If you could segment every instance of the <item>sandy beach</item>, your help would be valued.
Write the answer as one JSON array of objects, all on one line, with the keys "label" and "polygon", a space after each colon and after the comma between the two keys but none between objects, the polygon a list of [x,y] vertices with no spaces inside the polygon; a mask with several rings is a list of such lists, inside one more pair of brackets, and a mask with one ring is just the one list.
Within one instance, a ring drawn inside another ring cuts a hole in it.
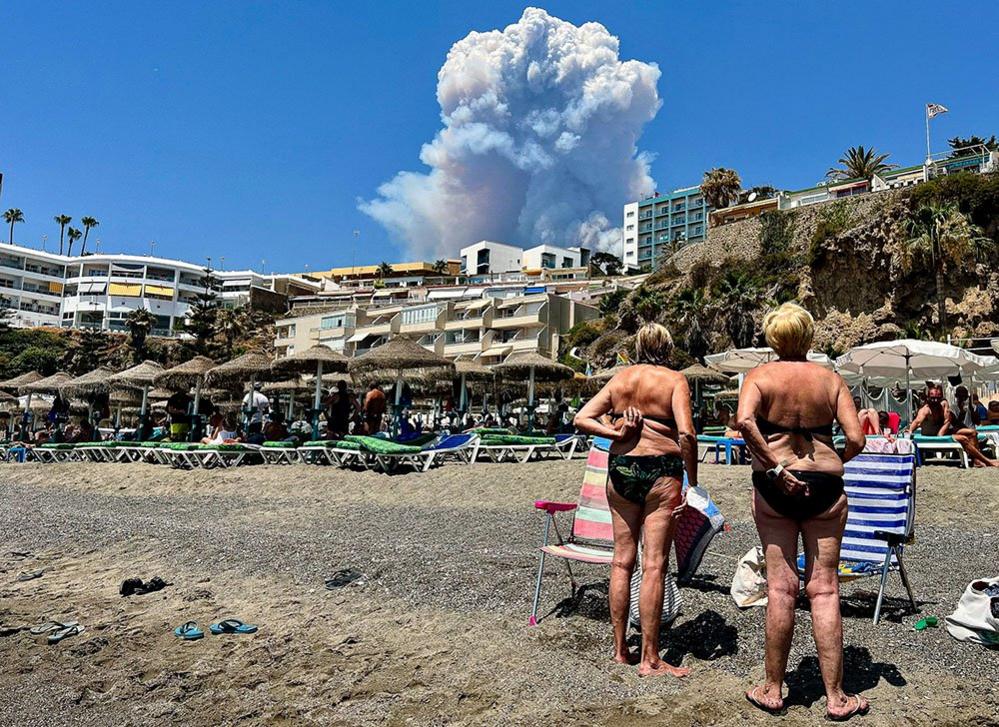
[{"label": "sandy beach", "polygon": [[[305,466],[183,472],[147,465],[3,465],[0,520],[0,725],[279,724],[296,725],[437,724],[629,724],[712,725],[777,723],[746,703],[741,693],[762,675],[763,609],[738,610],[727,593],[736,559],[757,541],[748,508],[748,468],[707,466],[702,477],[734,528],[715,539],[693,585],[683,589],[683,612],[666,633],[665,658],[693,670],[686,681],[640,679],[633,669],[611,664],[605,568],[580,566],[584,595],[572,604],[562,563],[550,561],[539,627],[527,627],[543,518],[531,505],[536,497],[575,501],[584,466],[582,460],[522,465],[447,466],[428,473],[391,476]],[[881,625],[871,624],[873,580],[845,587],[846,687],[870,698],[873,712],[858,723],[876,725],[999,725],[999,658],[980,647],[953,641],[943,628],[914,632],[914,617],[893,600]],[[917,541],[906,553],[922,616],[950,614],[967,582],[997,571],[999,481],[994,472],[925,467],[919,471]],[[806,603],[801,602],[788,682],[792,690],[785,724],[815,724],[825,712]],[[260,626],[257,634],[213,636],[189,643],[173,637],[173,627],[193,619],[203,627],[229,616]],[[52,647],[25,629],[48,619],[80,621],[87,631]],[[123,598],[117,591],[124,578],[155,576],[172,583],[160,592]],[[323,578],[348,567],[362,576],[348,585],[328,591]],[[42,577],[18,583],[18,574],[38,570]],[[902,596],[901,584],[894,578],[889,593]]]}]

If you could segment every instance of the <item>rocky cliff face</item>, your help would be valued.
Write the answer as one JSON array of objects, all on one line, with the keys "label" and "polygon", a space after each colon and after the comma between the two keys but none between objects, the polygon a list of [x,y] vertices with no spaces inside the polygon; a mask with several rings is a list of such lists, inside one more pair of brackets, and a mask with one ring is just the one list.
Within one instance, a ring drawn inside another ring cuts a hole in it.
[{"label": "rocky cliff face", "polygon": [[[620,326],[626,330],[651,317],[673,326],[682,339],[691,322],[708,327],[706,345],[713,350],[744,343],[732,340],[732,307],[736,306],[752,317],[758,344],[761,317],[775,304],[792,298],[808,308],[818,320],[816,347],[837,354],[856,344],[908,335],[922,337],[999,335],[999,176],[964,174],[927,183],[911,189],[871,194],[784,212],[777,212],[711,229],[707,241],[679,251],[669,266],[659,271],[621,305]],[[943,285],[948,321],[944,331],[937,318],[933,263],[928,259],[904,265],[915,212],[928,203],[956,206],[974,225],[972,229],[986,240],[980,258],[970,255],[946,264]],[[634,313],[658,305],[659,313],[652,316]]]}]

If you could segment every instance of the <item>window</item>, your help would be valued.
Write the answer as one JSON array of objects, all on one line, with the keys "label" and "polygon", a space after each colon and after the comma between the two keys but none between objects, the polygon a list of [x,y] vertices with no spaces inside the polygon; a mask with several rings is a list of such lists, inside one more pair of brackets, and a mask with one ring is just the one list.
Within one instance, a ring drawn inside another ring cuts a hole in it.
[{"label": "window", "polygon": [[626,231],[633,231],[634,229],[634,225],[632,224],[630,224],[626,226]]},{"label": "window", "polygon": [[[344,327],[345,321],[345,317],[342,313],[341,315],[327,316],[322,318],[321,323],[321,329],[325,330]],[[290,328],[294,329],[294,325]],[[291,335],[295,335],[293,331]]]},{"label": "window", "polygon": [[634,210],[629,210],[626,214],[627,217],[634,217],[635,213]]},{"label": "window", "polygon": [[401,312],[401,324],[408,325],[436,322],[438,314],[438,309],[436,305],[431,306],[424,306],[408,309]]},{"label": "window", "polygon": [[555,254],[549,253],[542,253],[541,258],[541,267],[551,269],[556,267],[556,258]]}]

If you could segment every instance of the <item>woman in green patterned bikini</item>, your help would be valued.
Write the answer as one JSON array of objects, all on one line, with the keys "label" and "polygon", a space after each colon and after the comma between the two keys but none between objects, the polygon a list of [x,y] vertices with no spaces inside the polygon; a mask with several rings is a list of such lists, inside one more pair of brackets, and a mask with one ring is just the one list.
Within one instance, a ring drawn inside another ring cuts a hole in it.
[{"label": "woman in green patterned bikini", "polygon": [[[611,440],[608,493],[614,533],[614,552],[609,590],[609,602],[615,642],[614,660],[619,663],[638,664],[640,676],[661,675],[686,676],[690,671],[667,664],[659,657],[659,638],[663,601],[664,570],[667,566],[677,512],[681,506],[681,488],[684,468],[691,486],[697,484],[697,450],[688,384],[684,376],[668,367],[667,361],[673,346],[669,331],[659,324],[648,324],[638,332],[636,340],[636,364],[619,371],[577,414],[574,424],[579,431]],[[642,635],[641,656],[629,652],[626,642],[631,577],[635,566],[640,537],[643,544],[642,564],[643,572],[639,605]]]}]

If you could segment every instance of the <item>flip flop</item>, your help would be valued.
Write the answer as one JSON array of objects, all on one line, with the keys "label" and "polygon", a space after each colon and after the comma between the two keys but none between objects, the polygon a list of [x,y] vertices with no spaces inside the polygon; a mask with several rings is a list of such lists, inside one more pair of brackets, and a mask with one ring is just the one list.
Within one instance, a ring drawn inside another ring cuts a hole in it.
[{"label": "flip flop", "polygon": [[44,570],[39,570],[28,572],[23,572],[17,577],[16,582],[24,582],[32,580],[39,578],[44,574]]},{"label": "flip flop", "polygon": [[914,630],[919,631],[923,631],[930,627],[938,627],[938,618],[935,616],[929,616],[918,621],[914,626]]},{"label": "flip flop", "polygon": [[325,579],[325,587],[329,590],[333,590],[350,584],[363,578],[363,573],[351,568],[347,568],[335,572],[332,576]]},{"label": "flip flop", "polygon": [[71,625],[66,625],[50,634],[47,636],[49,644],[55,644],[66,638],[83,633],[85,631],[85,627],[79,624],[73,624]]},{"label": "flip flop", "polygon": [[29,631],[32,635],[41,635],[53,631],[78,625],[78,622],[67,622],[65,623],[53,621],[48,621],[30,628]]},{"label": "flip flop", "polygon": [[219,635],[227,633],[234,634],[248,634],[255,633],[259,628],[255,625],[247,624],[237,619],[227,619],[215,624],[210,625],[210,630],[212,634]]},{"label": "flip flop", "polygon": [[178,627],[174,630],[174,635],[185,640],[196,640],[204,637],[204,632],[198,627],[196,622],[192,621],[189,621]]},{"label": "flip flop", "polygon": [[870,706],[862,707],[863,703],[859,695],[847,695],[848,704],[851,700],[856,699],[857,707],[841,716],[833,716],[827,712],[825,718],[827,721],[838,722],[845,722],[851,719],[855,716],[865,716],[870,710]]},{"label": "flip flop", "polygon": [[745,693],[746,698],[752,705],[769,714],[776,716],[783,716],[787,714],[787,709],[785,704],[778,708],[771,707],[760,700],[755,696],[762,686],[757,686]]}]

